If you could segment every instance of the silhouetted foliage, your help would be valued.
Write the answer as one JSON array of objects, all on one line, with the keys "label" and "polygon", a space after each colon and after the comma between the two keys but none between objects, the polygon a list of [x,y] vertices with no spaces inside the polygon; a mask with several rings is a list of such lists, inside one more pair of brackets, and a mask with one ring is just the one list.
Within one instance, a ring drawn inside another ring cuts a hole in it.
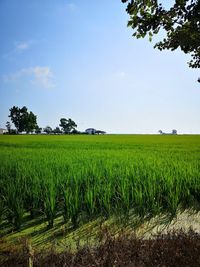
[{"label": "silhouetted foliage", "polygon": [[70,119],[62,118],[60,120],[60,124],[59,126],[63,128],[61,129],[65,132],[64,133],[68,134],[72,132],[77,126],[77,125],[73,120],[69,118]]},{"label": "silhouetted foliage", "polygon": [[53,131],[51,127],[49,126],[47,126],[42,130],[48,134],[52,133]]},{"label": "silhouetted foliage", "polygon": [[53,133],[57,134],[61,134],[62,132],[60,128],[58,127],[56,127],[53,131]]},{"label": "silhouetted foliage", "polygon": [[37,125],[37,116],[32,113],[34,112],[28,112],[28,110],[25,106],[21,108],[14,106],[8,111],[10,111],[10,115],[9,116],[11,119],[17,130],[17,133],[20,132],[26,131],[28,133],[36,129]]},{"label": "silhouetted foliage", "polygon": [[174,0],[174,4],[168,9],[164,7],[166,1],[150,0],[120,0],[124,3],[127,3],[127,7],[126,12],[130,15],[130,19],[127,26],[131,27],[134,31],[133,35],[137,38],[144,38],[148,33],[149,37],[149,40],[151,40],[153,35],[157,34],[161,30],[166,30],[167,35],[162,41],[158,43],[154,46],[160,50],[167,49],[174,50],[179,48],[185,53],[191,53],[192,59],[189,63],[189,66],[193,68],[200,68],[200,0]]},{"label": "silhouetted foliage", "polygon": [[9,134],[11,133],[11,124],[8,120],[6,123],[6,127]]},{"label": "silhouetted foliage", "polygon": [[42,128],[38,126],[36,126],[35,131],[36,134],[40,134],[42,132]]}]

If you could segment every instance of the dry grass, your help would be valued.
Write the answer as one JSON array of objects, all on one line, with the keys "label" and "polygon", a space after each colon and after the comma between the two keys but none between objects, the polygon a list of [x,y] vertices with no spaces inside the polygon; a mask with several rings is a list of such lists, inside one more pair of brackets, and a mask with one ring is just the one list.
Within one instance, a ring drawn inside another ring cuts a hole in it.
[{"label": "dry grass", "polygon": [[190,267],[200,266],[200,235],[195,233],[192,231],[186,234],[182,232],[169,234],[165,235],[161,235],[154,239],[149,240],[145,240],[137,238],[133,235],[128,235],[122,232],[117,236],[112,236],[108,230],[105,227],[100,233],[98,246],[94,247],[86,246],[82,248],[77,248],[77,252],[72,252],[68,250],[61,253],[56,252],[53,248],[47,252],[48,251],[39,252],[35,251],[34,254],[30,249],[27,240],[23,240],[20,251],[13,250],[12,248],[6,252],[0,254],[1,258],[1,262],[0,263],[2,267],[14,266],[17,267],[28,266],[28,261],[31,256],[33,260],[34,267],[55,267],[53,266],[88,267],[103,266],[107,267],[111,266],[120,267],[126,266],[127,267],[144,267],[146,266],[151,267],[159,266],[174,267],[178,266],[183,267],[185,266]]}]

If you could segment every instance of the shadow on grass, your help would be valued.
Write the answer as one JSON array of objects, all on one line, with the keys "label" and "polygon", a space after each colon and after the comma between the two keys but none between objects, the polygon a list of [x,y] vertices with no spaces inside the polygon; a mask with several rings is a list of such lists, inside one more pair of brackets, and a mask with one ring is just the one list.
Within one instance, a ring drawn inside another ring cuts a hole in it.
[{"label": "shadow on grass", "polygon": [[[133,266],[142,267],[158,267],[162,266],[175,267],[194,267],[200,266],[200,235],[197,234],[191,231],[187,234],[180,232],[173,233],[165,235],[161,235],[152,240],[145,240],[138,238],[136,238],[134,234],[130,235],[122,232],[119,236],[115,237],[108,231],[104,229],[101,234],[104,236],[104,240],[94,247],[86,243],[84,247],[77,247],[77,251],[72,251],[66,247],[62,252],[56,252],[53,248],[47,251],[44,250],[39,252],[34,251],[33,264],[36,267],[42,267],[46,266],[51,267],[59,266],[80,267],[103,267],[112,266],[129,267]],[[28,251],[26,249],[9,254],[7,253],[4,258],[0,262],[1,266],[13,266],[17,267],[22,266],[28,266],[27,262],[29,257]]]}]

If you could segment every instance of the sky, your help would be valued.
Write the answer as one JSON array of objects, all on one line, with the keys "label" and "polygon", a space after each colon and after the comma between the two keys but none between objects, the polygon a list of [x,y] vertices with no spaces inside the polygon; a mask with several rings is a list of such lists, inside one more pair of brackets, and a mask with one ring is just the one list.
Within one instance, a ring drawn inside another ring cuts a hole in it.
[{"label": "sky", "polygon": [[[178,133],[200,134],[200,84],[196,81],[199,76],[199,69],[190,69],[187,64],[191,57],[179,51],[160,51],[153,48],[153,44],[163,36],[156,36],[150,44],[147,38],[138,40],[132,37],[132,30],[127,27],[128,16],[125,11],[126,5],[119,0],[103,0],[99,1],[85,0],[0,0],[0,33],[1,37],[0,48],[0,127],[4,128],[9,114],[9,109],[13,106],[25,106],[37,116],[38,126],[43,127],[49,125],[53,128],[59,125],[60,118],[71,118],[78,124],[78,130],[82,131],[91,127],[111,133],[157,133],[160,129],[169,133],[172,129],[177,129]],[[169,4],[169,0],[165,1]]]}]

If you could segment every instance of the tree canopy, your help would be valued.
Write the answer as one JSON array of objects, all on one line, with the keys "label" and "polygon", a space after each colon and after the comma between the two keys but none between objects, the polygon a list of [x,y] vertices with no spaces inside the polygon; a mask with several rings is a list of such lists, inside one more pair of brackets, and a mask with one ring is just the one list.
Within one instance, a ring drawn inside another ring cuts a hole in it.
[{"label": "tree canopy", "polygon": [[166,49],[175,50],[179,48],[185,53],[190,53],[192,58],[189,63],[189,66],[193,68],[200,68],[200,0],[174,0],[174,4],[169,8],[163,6],[164,1],[154,0],[120,0],[124,3],[127,3],[127,7],[126,10],[130,17],[127,25],[133,29],[133,35],[137,38],[143,38],[148,34],[150,42],[153,35],[157,34],[161,30],[166,30],[166,37],[161,41],[155,44],[155,47],[161,50]]},{"label": "tree canopy", "polygon": [[52,133],[53,131],[51,127],[50,126],[46,126],[43,131],[47,133],[48,134]]},{"label": "tree canopy", "polygon": [[71,118],[67,119],[65,118],[61,118],[60,121],[60,125],[58,126],[62,127],[62,129],[65,133],[69,133],[74,130],[76,130],[74,129],[78,126],[77,125]]},{"label": "tree canopy", "polygon": [[32,113],[34,112],[28,112],[28,110],[25,106],[21,108],[14,106],[8,111],[10,111],[10,115],[9,116],[11,119],[17,130],[17,132],[21,132],[25,131],[28,133],[32,131],[37,128],[37,116]]},{"label": "tree canopy", "polygon": [[8,120],[6,123],[6,127],[9,134],[11,133],[11,124]]}]

